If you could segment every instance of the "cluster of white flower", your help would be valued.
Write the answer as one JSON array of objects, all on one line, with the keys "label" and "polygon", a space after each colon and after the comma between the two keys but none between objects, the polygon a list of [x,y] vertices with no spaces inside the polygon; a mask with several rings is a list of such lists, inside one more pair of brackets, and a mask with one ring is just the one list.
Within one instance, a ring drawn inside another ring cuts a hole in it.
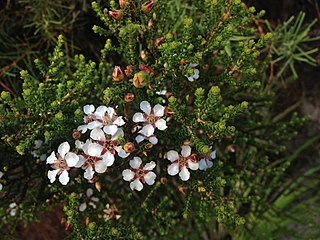
[{"label": "cluster of white flower", "polygon": [[[88,138],[83,142],[76,139],[75,144],[76,152],[70,152],[70,146],[68,142],[61,143],[56,154],[54,150],[47,159],[47,164],[50,164],[53,169],[48,171],[48,177],[51,183],[55,182],[57,175],[61,184],[66,185],[69,181],[69,171],[72,167],[84,169],[84,179],[91,180],[95,173],[102,173],[106,172],[107,168],[113,165],[117,157],[127,159],[134,148],[134,144],[130,142],[132,149],[127,148],[121,144],[124,134],[122,127],[128,119],[123,119],[123,117],[117,115],[117,109],[112,107],[100,106],[96,109],[93,105],[86,105],[83,109],[85,114],[83,124],[76,129],[83,134],[88,133]],[[153,108],[148,101],[142,101],[139,106],[142,111],[134,114],[132,120],[139,125],[134,126],[137,135],[135,139],[138,144],[147,139],[153,146],[159,142],[155,134],[156,129],[163,131],[167,129],[167,123],[164,117],[165,108],[157,103]],[[195,170],[199,169],[204,170],[214,165],[210,160],[215,159],[215,151],[210,154],[206,155],[198,162],[196,154],[191,154],[191,146],[183,146],[180,154],[173,150],[169,151],[166,155],[168,160],[172,162],[167,171],[169,175],[173,176],[179,173],[181,180],[186,181],[190,178],[190,173],[188,169]],[[122,175],[124,180],[130,182],[130,189],[140,191],[143,189],[143,183],[153,185],[155,181],[156,175],[152,170],[156,167],[156,163],[152,161],[148,163],[143,163],[141,158],[136,156],[129,161],[130,169],[123,170]],[[92,191],[88,188],[87,195],[88,200],[91,197]],[[87,203],[83,203],[80,207],[82,212],[86,207]]]}]

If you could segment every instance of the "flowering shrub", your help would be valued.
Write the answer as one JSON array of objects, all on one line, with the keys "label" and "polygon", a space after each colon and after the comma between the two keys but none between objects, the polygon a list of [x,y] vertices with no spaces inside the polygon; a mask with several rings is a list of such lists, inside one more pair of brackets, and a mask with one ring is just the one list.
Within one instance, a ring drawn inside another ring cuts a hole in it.
[{"label": "flowering shrub", "polygon": [[[3,224],[18,219],[33,219],[34,212],[46,209],[48,205],[61,204],[66,215],[65,220],[71,239],[181,239],[188,234],[191,239],[200,239],[203,234],[230,234],[236,236],[247,219],[249,227],[251,215],[268,208],[269,186],[275,187],[278,178],[291,164],[283,143],[296,135],[294,129],[305,121],[294,114],[278,121],[269,118],[274,114],[272,106],[272,94],[268,94],[265,73],[269,60],[261,55],[272,35],[259,32],[254,25],[264,12],[255,14],[255,8],[249,8],[239,0],[189,1],[139,1],[120,0],[103,3],[92,2],[92,8],[105,26],[94,26],[93,30],[106,40],[98,63],[87,59],[81,54],[71,59],[66,56],[63,37],[59,35],[56,47],[47,62],[35,59],[35,72],[20,71],[23,82],[21,96],[13,98],[8,92],[1,92],[0,124],[0,134],[10,150],[10,157],[1,162],[1,181],[12,173],[29,176],[20,180],[20,185],[13,179],[0,183],[0,190],[7,200],[6,206],[10,205],[10,216],[3,217]],[[46,139],[42,147],[39,139]],[[18,194],[20,187],[25,190]]]}]

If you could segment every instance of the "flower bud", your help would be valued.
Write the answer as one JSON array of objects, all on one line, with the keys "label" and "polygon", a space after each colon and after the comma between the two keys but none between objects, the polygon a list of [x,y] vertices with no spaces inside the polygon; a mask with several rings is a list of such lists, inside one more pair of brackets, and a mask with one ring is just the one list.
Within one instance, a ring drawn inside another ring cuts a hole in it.
[{"label": "flower bud", "polygon": [[165,107],[165,111],[164,112],[165,116],[170,117],[174,114],[173,110],[169,107]]},{"label": "flower bud", "polygon": [[148,57],[147,54],[147,52],[143,50],[143,51],[140,52],[140,56],[143,61],[146,61]]},{"label": "flower bud", "polygon": [[150,31],[153,25],[153,22],[151,18],[148,22],[148,28]]},{"label": "flower bud", "polygon": [[133,85],[137,88],[142,88],[148,84],[148,82],[150,75],[149,73],[143,71],[139,71],[141,72],[135,73],[133,80]]},{"label": "flower bud", "polygon": [[125,72],[125,73],[128,78],[132,77],[132,66],[130,65],[126,67]]},{"label": "flower bud", "polygon": [[136,96],[132,93],[127,93],[124,97],[124,101],[128,103],[133,101],[135,97]]},{"label": "flower bud", "polygon": [[129,0],[119,0],[119,4],[121,9],[124,9],[128,7],[130,2]]},{"label": "flower bud", "polygon": [[159,46],[163,43],[164,39],[163,37],[159,37],[161,38],[157,38],[155,43],[157,47],[158,46]]},{"label": "flower bud", "polygon": [[144,14],[146,14],[150,12],[151,12],[154,7],[154,2],[155,1],[151,0],[146,2],[142,5],[141,9]]},{"label": "flower bud", "polygon": [[133,143],[131,142],[127,142],[124,146],[124,150],[128,153],[130,153],[134,151],[135,149],[135,147]]},{"label": "flower bud", "polygon": [[112,74],[113,80],[113,81],[118,83],[122,81],[124,78],[124,74],[119,66],[115,66]]},{"label": "flower bud", "polygon": [[110,12],[109,10],[109,15],[115,20],[121,20],[123,17],[123,12],[120,10],[111,10]]},{"label": "flower bud", "polygon": [[75,131],[72,133],[72,137],[76,140],[80,138],[81,137],[81,133],[79,131]]}]

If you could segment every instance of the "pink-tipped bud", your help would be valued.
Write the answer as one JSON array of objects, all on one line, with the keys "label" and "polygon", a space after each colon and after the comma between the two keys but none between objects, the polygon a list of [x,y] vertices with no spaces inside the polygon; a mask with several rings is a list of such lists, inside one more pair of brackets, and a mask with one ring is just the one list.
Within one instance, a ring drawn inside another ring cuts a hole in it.
[{"label": "pink-tipped bud", "polygon": [[127,93],[124,97],[124,101],[128,103],[133,101],[135,97],[136,96],[132,93]]},{"label": "pink-tipped bud", "polygon": [[146,14],[152,11],[154,7],[154,2],[155,1],[151,0],[146,2],[142,5],[141,9],[144,14]]},{"label": "pink-tipped bud", "polygon": [[124,146],[124,150],[128,153],[130,153],[134,151],[135,149],[135,147],[133,143],[131,142],[127,142]]},{"label": "pink-tipped bud", "polygon": [[109,14],[113,19],[117,20],[121,20],[123,17],[123,12],[120,10],[111,10],[110,12],[109,10]]},{"label": "pink-tipped bud", "polygon": [[163,43],[164,39],[163,37],[159,37],[161,38],[157,38],[155,43],[157,47],[158,46],[159,46]]},{"label": "pink-tipped bud", "polygon": [[124,9],[128,7],[130,2],[129,0],[119,0],[119,4],[121,9]]},{"label": "pink-tipped bud", "polygon": [[149,73],[144,71],[139,71],[141,72],[135,73],[133,80],[133,85],[137,88],[142,88],[148,84],[150,78],[150,74]]},{"label": "pink-tipped bud", "polygon": [[122,81],[124,78],[124,74],[119,66],[115,66],[113,71],[112,75],[114,82],[118,82],[118,83]]},{"label": "pink-tipped bud", "polygon": [[147,54],[147,52],[143,50],[140,52],[140,56],[143,61],[146,61],[148,57]]},{"label": "pink-tipped bud", "polygon": [[133,77],[132,76],[132,66],[130,65],[126,67],[125,72],[126,76],[129,78]]}]

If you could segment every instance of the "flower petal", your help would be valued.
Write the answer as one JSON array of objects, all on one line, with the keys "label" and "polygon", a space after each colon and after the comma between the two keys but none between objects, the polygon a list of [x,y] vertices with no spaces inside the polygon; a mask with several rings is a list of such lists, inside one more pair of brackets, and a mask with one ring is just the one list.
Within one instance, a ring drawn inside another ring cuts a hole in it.
[{"label": "flower petal", "polygon": [[213,153],[212,151],[210,155],[211,159],[215,159],[216,157],[216,150],[213,151]]},{"label": "flower petal", "polygon": [[190,173],[186,167],[185,166],[183,167],[182,168],[179,174],[179,175],[182,181],[186,181],[189,180],[190,176]]},{"label": "flower petal", "polygon": [[147,184],[149,185],[153,185],[155,181],[156,175],[154,172],[151,172],[147,173],[145,176],[144,174],[144,179]]},{"label": "flower petal", "polygon": [[3,172],[0,171],[0,178],[2,178],[3,174],[4,176]]},{"label": "flower petal", "polygon": [[3,188],[3,186],[0,182],[0,192]]},{"label": "flower petal", "polygon": [[93,122],[89,122],[87,125],[87,128],[93,130],[91,129],[100,128],[104,125],[100,122],[98,121],[91,121]]},{"label": "flower petal", "polygon": [[132,168],[137,169],[139,168],[142,162],[142,161],[140,157],[134,157],[134,159],[132,160],[130,160],[129,164]]},{"label": "flower petal", "polygon": [[171,150],[167,152],[167,159],[171,161],[172,162],[178,159],[179,159],[179,155],[178,152],[174,151],[175,150]]},{"label": "flower petal", "polygon": [[164,114],[164,110],[165,108],[159,104],[156,104],[153,109],[154,113],[155,116],[162,117]]},{"label": "flower petal", "polygon": [[166,121],[163,119],[158,119],[155,123],[156,127],[160,130],[164,130],[168,127],[166,125]]},{"label": "flower petal", "polygon": [[192,170],[197,170],[199,167],[199,163],[198,162],[194,162],[190,160],[186,161],[188,162],[188,167]]},{"label": "flower petal", "polygon": [[65,157],[67,163],[69,167],[73,167],[76,166],[77,162],[78,164],[79,158],[77,154],[76,156],[76,154],[72,152],[68,152]]},{"label": "flower petal", "polygon": [[117,125],[111,124],[112,125],[108,125],[104,126],[103,131],[108,134],[110,135],[114,135],[117,131],[118,129]]},{"label": "flower petal", "polygon": [[140,104],[140,109],[145,113],[149,115],[151,111],[151,107],[150,103],[146,101],[142,101]]},{"label": "flower petal", "polygon": [[96,117],[100,119],[101,119],[105,116],[105,112],[106,113],[108,108],[105,106],[100,106],[96,109],[95,113]]},{"label": "flower petal", "polygon": [[101,141],[105,141],[106,139],[105,134],[100,128],[96,128],[92,130],[90,134],[90,138],[94,139],[92,140]]},{"label": "flower petal", "polygon": [[122,116],[118,117],[114,120],[116,121],[113,121],[114,124],[118,126],[122,126],[126,123],[125,122],[122,118]]},{"label": "flower petal", "polygon": [[148,124],[146,125],[138,132],[148,137],[152,136],[154,133],[154,127],[150,124]]},{"label": "flower petal", "polygon": [[125,169],[124,171],[123,169],[122,175],[124,180],[126,181],[130,181],[134,178],[135,174],[134,172],[129,169]]},{"label": "flower petal", "polygon": [[142,113],[138,112],[139,113],[135,113],[133,117],[133,121],[136,123],[141,122],[147,121],[146,120],[143,115]]},{"label": "flower petal", "polygon": [[85,105],[83,108],[83,110],[86,115],[92,114],[93,113],[95,109],[94,105]]},{"label": "flower petal", "polygon": [[77,130],[79,131],[83,134],[87,131],[88,127],[88,126],[89,125],[86,124],[78,126]]},{"label": "flower petal", "polygon": [[156,145],[158,143],[158,139],[154,136],[152,136],[149,138],[149,142],[154,145]]},{"label": "flower petal", "polygon": [[146,164],[145,165],[143,168],[145,170],[151,170],[155,168],[156,167],[156,163],[153,161],[150,162]]},{"label": "flower petal", "polygon": [[87,197],[91,197],[93,194],[93,189],[92,188],[88,188],[86,191],[86,193]]},{"label": "flower petal", "polygon": [[108,106],[106,110],[110,118],[111,120],[115,112],[114,108],[109,107]]},{"label": "flower petal", "polygon": [[84,178],[88,179],[86,180],[91,180],[93,177],[94,173],[93,169],[91,165],[89,165],[86,169],[84,173]]},{"label": "flower petal", "polygon": [[81,149],[83,148],[84,142],[80,141],[81,140],[76,140],[75,143],[76,148]]},{"label": "flower petal", "polygon": [[199,162],[199,170],[206,170],[207,168],[207,163],[206,159],[201,159]]},{"label": "flower petal", "polygon": [[124,135],[124,133],[122,129],[120,128],[118,128],[115,134],[111,136],[111,140],[116,140],[120,137],[123,137]]},{"label": "flower petal", "polygon": [[131,153],[126,153],[122,147],[123,146],[117,146],[119,147],[115,147],[115,149],[117,152],[119,157],[124,158],[128,157],[130,154]]},{"label": "flower petal", "polygon": [[68,153],[70,150],[70,146],[68,142],[64,142],[60,144],[58,148],[58,152],[62,158],[64,158],[67,152]]},{"label": "flower petal", "polygon": [[194,80],[193,76],[188,77],[186,76],[189,81],[191,82],[195,81]]},{"label": "flower petal", "polygon": [[186,145],[182,146],[182,148],[181,153],[183,157],[187,157],[191,155],[191,147],[187,145]]},{"label": "flower petal", "polygon": [[143,189],[143,184],[139,181],[141,180],[138,179],[134,180],[134,181],[130,183],[130,186],[131,190],[137,189],[135,190],[140,191]]},{"label": "flower petal", "polygon": [[38,149],[42,146],[43,142],[42,140],[35,140],[34,143],[35,144],[34,149]]},{"label": "flower petal", "polygon": [[140,135],[138,135],[135,139],[137,143],[143,142],[142,141],[146,138],[144,136]]},{"label": "flower petal", "polygon": [[100,157],[103,150],[103,148],[100,144],[94,143],[90,143],[88,146],[88,153],[90,156],[99,157]]},{"label": "flower petal", "polygon": [[114,163],[115,159],[114,155],[112,153],[108,152],[107,152],[101,157],[103,157],[103,161],[106,166],[110,166]]},{"label": "flower petal", "polygon": [[64,170],[60,175],[59,177],[59,181],[60,181],[62,185],[66,185],[69,181],[70,180],[69,176],[68,171]]},{"label": "flower petal", "polygon": [[54,164],[57,159],[54,150],[47,159],[46,162],[48,164]]},{"label": "flower petal", "polygon": [[57,169],[53,170],[49,170],[48,173],[48,178],[50,179],[50,183],[52,183],[56,180],[56,176],[59,171],[60,171],[60,169]]},{"label": "flower petal", "polygon": [[176,175],[179,171],[179,165],[178,163],[174,163],[170,165],[167,170],[168,174],[172,176]]},{"label": "flower petal", "polygon": [[79,160],[75,166],[74,167],[78,168],[82,167],[82,166],[85,162],[84,157],[82,155],[78,155],[79,159]]},{"label": "flower petal", "polygon": [[80,204],[79,209],[80,212],[83,212],[87,207],[87,205],[85,201],[84,203]]}]

